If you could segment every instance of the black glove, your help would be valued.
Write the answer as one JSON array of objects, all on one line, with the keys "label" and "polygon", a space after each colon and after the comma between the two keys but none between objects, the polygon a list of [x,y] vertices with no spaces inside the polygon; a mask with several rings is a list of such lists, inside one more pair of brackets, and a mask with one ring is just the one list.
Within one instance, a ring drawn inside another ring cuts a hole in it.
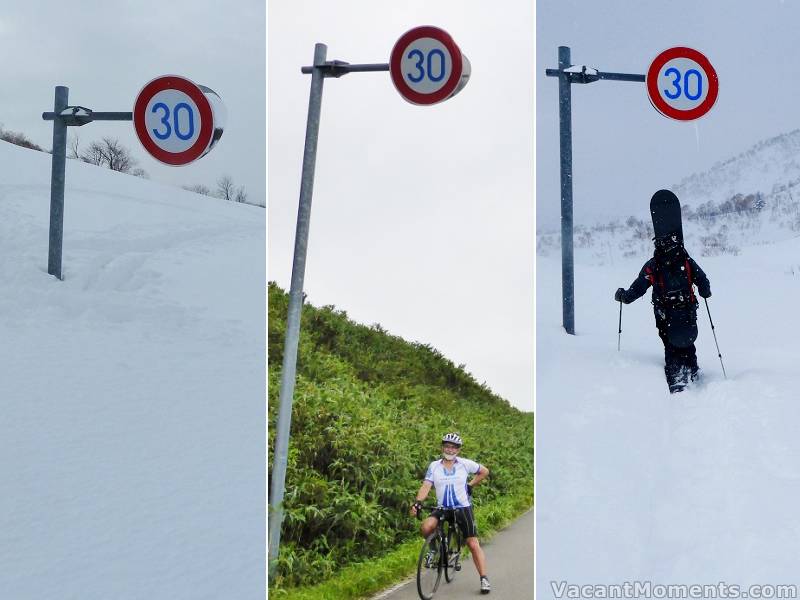
[{"label": "black glove", "polygon": [[618,288],[615,293],[614,296],[614,300],[618,302],[624,301],[623,300],[623,296],[625,292],[625,288]]},{"label": "black glove", "polygon": [[699,295],[703,298],[708,298],[712,296],[710,288],[708,288],[706,289],[699,290]]},{"label": "black glove", "polygon": [[473,486],[467,484],[467,493],[468,497],[471,497],[473,493]]}]

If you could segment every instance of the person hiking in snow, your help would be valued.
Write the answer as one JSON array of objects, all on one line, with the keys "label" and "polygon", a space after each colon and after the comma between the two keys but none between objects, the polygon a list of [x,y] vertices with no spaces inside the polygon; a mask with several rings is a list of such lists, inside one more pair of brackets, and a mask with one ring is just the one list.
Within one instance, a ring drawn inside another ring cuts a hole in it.
[{"label": "person hiking in snow", "polygon": [[652,301],[657,329],[665,349],[665,374],[671,393],[682,391],[689,381],[696,381],[699,371],[694,343],[697,334],[696,323],[698,302],[694,293],[693,285],[697,286],[699,295],[705,299],[711,296],[710,282],[705,273],[684,248],[682,236],[677,233],[654,238],[655,249],[653,257],[647,261],[629,289],[618,288],[613,297],[616,301],[629,304],[645,294],[648,288],[652,286]]}]

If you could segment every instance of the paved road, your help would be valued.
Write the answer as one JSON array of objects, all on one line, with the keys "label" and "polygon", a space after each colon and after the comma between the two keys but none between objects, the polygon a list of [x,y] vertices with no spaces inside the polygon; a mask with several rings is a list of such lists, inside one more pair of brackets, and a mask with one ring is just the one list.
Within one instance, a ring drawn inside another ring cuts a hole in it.
[{"label": "paved road", "polygon": [[[486,554],[488,573],[492,587],[491,595],[481,596],[479,590],[479,579],[471,558],[464,560],[462,571],[458,573],[454,582],[447,584],[443,576],[434,600],[455,600],[485,598],[489,600],[534,600],[534,514],[531,509],[507,528],[496,534],[489,542],[482,544]],[[419,600],[415,579],[411,579],[406,582],[373,598],[373,600]]]}]

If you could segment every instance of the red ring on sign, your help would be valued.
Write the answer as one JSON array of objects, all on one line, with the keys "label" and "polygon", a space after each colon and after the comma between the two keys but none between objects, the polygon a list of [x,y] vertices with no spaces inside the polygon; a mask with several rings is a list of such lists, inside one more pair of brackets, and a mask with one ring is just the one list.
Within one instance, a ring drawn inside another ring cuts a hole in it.
[{"label": "red ring on sign", "polygon": [[[442,29],[432,26],[421,26],[410,30],[401,36],[392,49],[390,57],[390,75],[397,90],[409,102],[420,105],[431,105],[447,99],[457,87],[462,75],[463,65],[461,52],[457,45],[450,35]],[[450,53],[452,65],[451,74],[446,83],[438,91],[428,94],[421,93],[412,89],[404,80],[401,69],[401,64],[403,53],[410,43],[421,38],[431,38],[435,39],[444,45]]]},{"label": "red ring on sign", "polygon": [[[718,76],[710,61],[699,51],[686,47],[676,47],[665,50],[654,59],[649,68],[646,77],[646,84],[650,101],[659,112],[668,117],[678,120],[687,121],[696,119],[706,114],[713,106],[717,99],[719,89]],[[699,64],[707,76],[709,88],[705,100],[695,108],[688,110],[677,109],[671,106],[661,97],[658,87],[658,73],[667,62],[676,58],[688,58]]]},{"label": "red ring on sign", "polygon": [[[159,161],[171,166],[180,166],[188,164],[199,158],[205,153],[212,141],[214,132],[213,113],[210,103],[200,88],[190,80],[179,76],[168,75],[159,77],[146,84],[137,96],[134,107],[133,116],[134,127],[138,138],[149,154]],[[169,89],[173,89],[183,92],[191,98],[197,107],[200,114],[201,124],[197,141],[189,148],[183,152],[175,153],[164,150],[153,141],[148,132],[145,121],[145,113],[147,105],[156,93]]]}]

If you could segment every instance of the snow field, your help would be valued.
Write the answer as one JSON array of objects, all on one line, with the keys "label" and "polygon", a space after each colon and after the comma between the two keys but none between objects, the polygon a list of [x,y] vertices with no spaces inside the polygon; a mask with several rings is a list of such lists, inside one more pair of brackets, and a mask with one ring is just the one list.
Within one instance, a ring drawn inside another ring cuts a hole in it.
[{"label": "snow field", "polygon": [[796,238],[742,249],[741,255],[706,258],[686,247],[710,277],[713,296],[708,300],[729,379],[723,377],[705,307],[701,300],[697,349],[704,382],[679,395],[669,395],[663,372],[663,347],[655,329],[650,294],[623,308],[621,353],[616,349],[619,304],[612,300],[615,288],[628,287],[649,255],[600,261],[579,252],[576,267],[576,337],[564,335],[561,323],[560,258],[556,252],[537,261],[537,439],[538,592],[541,598],[554,598],[550,580],[581,584],[651,580],[663,584],[779,584],[798,583],[800,463],[798,384],[800,380],[800,317],[796,310],[800,287],[797,262],[800,240]]},{"label": "snow field", "polygon": [[50,156],[0,143],[4,176],[0,182],[0,398],[0,469],[3,485],[0,506],[0,596],[17,599],[261,598],[264,586],[265,406],[264,209],[221,201],[71,161],[67,163],[64,238],[64,282],[47,275]]}]

